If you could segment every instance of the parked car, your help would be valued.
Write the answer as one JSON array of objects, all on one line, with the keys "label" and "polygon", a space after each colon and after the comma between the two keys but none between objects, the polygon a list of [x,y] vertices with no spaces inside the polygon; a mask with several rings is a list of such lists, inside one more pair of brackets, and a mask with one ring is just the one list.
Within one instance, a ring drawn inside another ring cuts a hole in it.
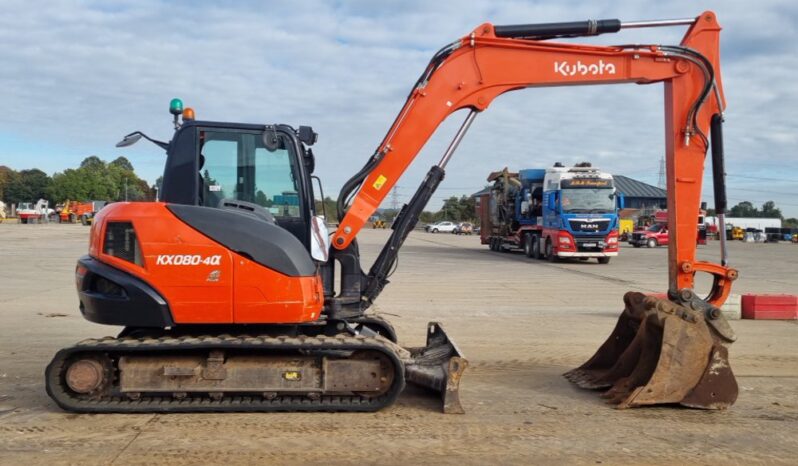
[{"label": "parked car", "polygon": [[461,235],[469,235],[473,234],[474,230],[473,224],[466,222],[460,222],[455,228],[452,232],[454,234]]},{"label": "parked car", "polygon": [[629,243],[638,248],[644,246],[651,248],[661,246],[668,245],[668,231],[667,224],[660,223],[656,223],[646,229],[636,231],[633,233]]},{"label": "parked car", "polygon": [[433,224],[427,225],[426,231],[431,233],[446,232],[453,232],[457,225],[453,222],[447,221],[443,221]]}]

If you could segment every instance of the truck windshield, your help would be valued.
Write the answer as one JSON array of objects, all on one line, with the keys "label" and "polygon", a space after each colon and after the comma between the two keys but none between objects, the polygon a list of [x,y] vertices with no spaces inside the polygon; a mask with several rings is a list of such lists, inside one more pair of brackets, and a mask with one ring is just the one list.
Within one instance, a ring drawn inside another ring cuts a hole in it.
[{"label": "truck windshield", "polygon": [[580,213],[594,213],[613,212],[615,208],[615,202],[612,188],[570,188],[561,190],[561,202],[563,212]]}]

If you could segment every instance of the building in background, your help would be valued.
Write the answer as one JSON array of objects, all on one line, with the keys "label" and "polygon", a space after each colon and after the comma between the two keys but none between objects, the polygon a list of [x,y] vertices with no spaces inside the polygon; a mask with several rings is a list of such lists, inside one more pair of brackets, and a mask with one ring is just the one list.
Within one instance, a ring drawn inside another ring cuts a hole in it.
[{"label": "building in background", "polygon": [[647,213],[666,208],[666,202],[667,196],[665,190],[622,175],[613,175],[615,186],[618,192],[623,194],[624,198],[624,210],[634,210]]}]

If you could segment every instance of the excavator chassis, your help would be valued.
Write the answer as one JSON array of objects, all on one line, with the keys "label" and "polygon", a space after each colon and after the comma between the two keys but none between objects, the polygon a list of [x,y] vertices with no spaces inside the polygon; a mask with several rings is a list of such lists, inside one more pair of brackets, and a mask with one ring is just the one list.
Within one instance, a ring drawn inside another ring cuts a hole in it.
[{"label": "excavator chassis", "polygon": [[[70,411],[92,413],[123,412],[250,412],[291,411],[376,411],[392,404],[409,381],[443,393],[445,412],[462,412],[458,394],[460,376],[467,363],[439,325],[431,322],[429,344],[425,348],[408,351],[383,337],[347,334],[307,336],[208,335],[196,336],[129,337],[89,339],[58,352],[46,370],[47,392],[61,408]],[[423,380],[412,374],[430,374]],[[451,371],[452,359],[459,370]]]}]

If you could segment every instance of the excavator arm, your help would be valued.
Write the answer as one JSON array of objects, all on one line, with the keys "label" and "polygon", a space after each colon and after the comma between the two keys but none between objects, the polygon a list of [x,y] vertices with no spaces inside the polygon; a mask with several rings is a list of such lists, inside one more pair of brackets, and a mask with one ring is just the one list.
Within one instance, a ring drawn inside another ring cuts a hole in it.
[{"label": "excavator arm", "polygon": [[[480,25],[468,35],[440,50],[425,69],[381,144],[362,169],[345,184],[338,199],[340,225],[332,237],[333,255],[350,262],[358,257],[354,239],[443,120],[458,110],[467,109],[469,114],[438,164],[433,166],[410,203],[403,208],[393,226],[394,232],[367,276],[351,274],[342,278],[342,294],[349,292],[349,304],[368,307],[383,288],[403,242],[444,175],[444,168],[477,114],[485,110],[496,97],[510,91],[532,87],[634,83],[641,84],[664,83],[665,144],[669,233],[669,278],[668,301],[629,292],[624,298],[626,307],[611,337],[587,363],[565,375],[582,387],[607,389],[604,396],[621,408],[668,402],[708,409],[726,408],[736,400],[737,386],[728,364],[726,346],[736,338],[717,307],[725,301],[737,271],[728,267],[723,243],[721,264],[696,261],[696,230],[706,155],[712,138],[716,209],[722,215],[725,208],[721,122],[725,104],[719,68],[719,25],[713,12],[705,12],[693,19],[625,23],[615,20],[509,26]],[[552,38],[588,36],[627,28],[690,25],[679,46],[649,45],[594,46],[547,41]],[[714,287],[705,299],[698,298],[693,291],[695,272],[711,273]]]},{"label": "excavator arm", "polygon": [[[695,19],[654,22],[622,23],[616,20],[547,25],[497,26],[486,23],[437,53],[417,82],[386,136],[364,168],[344,186],[339,201],[340,214],[346,212],[332,239],[332,246],[340,251],[347,248],[443,120],[456,111],[467,108],[471,113],[439,165],[442,170],[477,112],[485,111],[495,98],[510,91],[533,87],[633,83],[642,84],[663,83],[665,90],[665,140],[670,241],[669,250],[669,281],[671,290],[692,289],[696,270],[711,273],[715,278],[715,287],[708,297],[709,302],[719,307],[726,298],[737,272],[722,265],[696,261],[695,225],[698,218],[705,158],[709,145],[710,123],[714,115],[720,116],[725,106],[719,67],[719,34],[721,29],[713,12],[705,12]],[[691,24],[679,46],[641,45],[615,46],[595,46],[550,42],[542,39],[580,35],[615,31],[624,27],[662,26],[660,25]],[[357,190],[347,209],[346,200]]]}]

